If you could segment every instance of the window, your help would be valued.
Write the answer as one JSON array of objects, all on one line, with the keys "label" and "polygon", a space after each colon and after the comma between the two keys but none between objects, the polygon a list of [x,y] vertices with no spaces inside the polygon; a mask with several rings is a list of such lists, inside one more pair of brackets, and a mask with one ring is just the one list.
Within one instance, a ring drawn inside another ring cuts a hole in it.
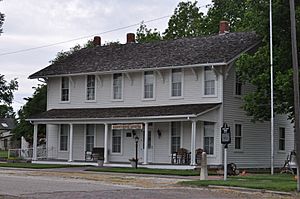
[{"label": "window", "polygon": [[68,145],[69,129],[69,125],[63,124],[60,127],[60,151],[67,151],[68,149]]},{"label": "window", "polygon": [[240,124],[235,124],[235,149],[241,150],[242,148],[242,125]]},{"label": "window", "polygon": [[241,95],[242,93],[242,83],[240,75],[239,76],[236,72],[235,83],[235,95]]},{"label": "window", "polygon": [[120,73],[118,74],[113,74],[113,99],[122,99],[122,74]]},{"label": "window", "polygon": [[95,75],[87,75],[87,82],[86,86],[87,84],[86,93],[86,100],[95,100],[95,87],[96,83],[95,79]]},{"label": "window", "polygon": [[92,150],[94,147],[95,131],[95,125],[91,124],[87,124],[86,127],[86,151],[92,151]]},{"label": "window", "polygon": [[112,135],[112,153],[121,153],[121,130],[113,130]]},{"label": "window", "polygon": [[212,155],[214,154],[214,123],[210,122],[204,122],[204,150],[207,154]]},{"label": "window", "polygon": [[148,71],[144,73],[144,98],[146,99],[150,99],[154,98],[154,75],[153,71]]},{"label": "window", "polygon": [[182,69],[174,69],[172,70],[171,83],[172,81],[171,88],[171,96],[174,97],[178,97],[182,96],[182,79],[183,75],[182,73]]},{"label": "window", "polygon": [[62,77],[61,80],[61,101],[69,101],[69,78],[67,77]]},{"label": "window", "polygon": [[180,148],[181,144],[181,123],[179,122],[172,122],[171,125],[171,153],[175,153]]},{"label": "window", "polygon": [[279,130],[279,150],[283,150],[281,151],[285,150],[285,128],[280,127]]},{"label": "window", "polygon": [[211,67],[207,66],[206,66],[204,70],[204,94],[207,95],[215,95],[215,85],[216,77]]}]

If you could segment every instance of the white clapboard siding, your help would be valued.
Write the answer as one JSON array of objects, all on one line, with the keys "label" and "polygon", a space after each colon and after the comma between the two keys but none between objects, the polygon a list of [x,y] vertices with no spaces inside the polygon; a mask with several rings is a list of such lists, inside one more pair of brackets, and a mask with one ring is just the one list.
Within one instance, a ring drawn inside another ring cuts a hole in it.
[{"label": "white clapboard siding", "polygon": [[47,109],[60,108],[94,108],[140,106],[150,106],[167,105],[184,104],[207,103],[216,103],[220,102],[220,91],[222,93],[218,77],[216,92],[218,97],[203,97],[203,68],[197,68],[196,71],[198,75],[198,80],[189,68],[184,70],[183,97],[175,99],[170,98],[170,70],[163,70],[162,73],[164,78],[164,82],[156,73],[155,96],[155,100],[143,100],[142,96],[143,86],[143,73],[141,72],[130,73],[130,75],[132,82],[124,74],[124,80],[123,101],[112,101],[112,75],[110,74],[100,76],[101,82],[97,79],[96,94],[96,102],[88,102],[85,100],[86,92],[85,85],[86,87],[86,76],[83,75],[79,76],[73,76],[70,85],[70,102],[66,103],[60,102],[61,89],[60,88],[60,77],[54,77],[48,79],[48,104]]},{"label": "white clapboard siding", "polygon": [[84,128],[85,130],[84,125],[79,125],[75,124],[73,127],[73,160],[84,160],[85,158],[85,144],[84,142],[85,140],[84,135],[85,137]]},{"label": "white clapboard siding", "polygon": [[[270,122],[259,122],[253,123],[250,121],[251,117],[246,116],[245,112],[241,109],[243,102],[241,98],[234,95],[235,87],[235,74],[234,67],[232,67],[226,80],[224,80],[224,121],[231,127],[232,137],[232,142],[229,146],[228,153],[228,162],[232,162],[236,163],[240,167],[258,167],[269,168],[270,166],[271,143],[270,126]],[[235,141],[235,124],[242,124],[242,150],[238,150],[234,149]],[[283,160],[283,156],[277,157],[278,154],[275,150],[275,166],[279,167]],[[247,84],[242,86],[242,93],[247,93],[254,89],[251,85]],[[282,125],[287,125],[288,128],[285,130],[291,130],[291,126],[286,124],[290,122],[285,119],[281,118]],[[278,140],[278,131],[276,126],[275,129],[275,146],[276,144],[276,140]],[[291,140],[290,134],[289,132],[287,140]],[[279,121],[276,119],[275,123]]]}]

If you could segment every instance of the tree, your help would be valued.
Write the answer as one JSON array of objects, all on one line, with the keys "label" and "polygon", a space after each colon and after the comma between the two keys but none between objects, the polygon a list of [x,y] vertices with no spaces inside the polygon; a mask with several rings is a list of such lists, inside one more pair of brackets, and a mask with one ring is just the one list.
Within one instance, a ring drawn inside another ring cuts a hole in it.
[{"label": "tree", "polygon": [[[4,19],[5,15],[4,14],[0,12],[0,36],[3,31],[2,26],[4,22]],[[3,0],[0,0],[1,1]]]},{"label": "tree", "polygon": [[13,109],[11,105],[13,100],[13,92],[17,90],[18,88],[18,83],[16,79],[14,79],[9,82],[6,81],[3,74],[2,76],[0,73],[0,117],[14,117],[14,114]]},{"label": "tree", "polygon": [[197,1],[193,2],[187,1],[189,2],[180,2],[176,8],[175,9],[174,13],[169,20],[168,25],[168,27],[163,34],[163,38],[166,39],[174,39],[186,37],[193,37],[198,36],[205,35],[205,30],[204,15],[197,6]]},{"label": "tree", "polygon": [[136,35],[136,41],[139,43],[149,42],[162,40],[162,35],[161,37],[160,31],[159,33],[155,27],[152,31],[152,29],[148,29],[144,23],[143,21],[140,26],[137,30]]},{"label": "tree", "polygon": [[[24,99],[27,101],[25,105],[18,111],[18,123],[12,133],[13,133],[13,140],[17,140],[24,136],[26,140],[31,141],[32,141],[33,124],[32,126],[29,121],[25,121],[31,116],[36,115],[45,111],[46,111],[47,97],[47,87],[44,83],[43,85],[37,85],[39,86],[33,89],[35,89],[34,94],[30,97]],[[45,133],[45,128],[41,125],[39,125],[39,128],[38,132],[41,133]]]}]

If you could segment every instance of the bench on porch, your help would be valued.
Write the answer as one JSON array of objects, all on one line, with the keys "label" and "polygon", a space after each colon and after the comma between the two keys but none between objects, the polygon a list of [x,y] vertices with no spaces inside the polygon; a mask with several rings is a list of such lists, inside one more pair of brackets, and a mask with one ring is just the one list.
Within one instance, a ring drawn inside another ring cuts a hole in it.
[{"label": "bench on porch", "polygon": [[90,160],[94,161],[99,160],[104,160],[104,148],[102,147],[95,147],[91,150],[93,151],[85,151],[85,161]]},{"label": "bench on porch", "polygon": [[190,164],[191,154],[187,149],[183,148],[180,148],[176,151],[178,152],[173,153],[171,158],[172,164],[181,164],[186,165]]},{"label": "bench on porch", "polygon": [[[191,152],[188,152],[188,150],[184,148],[181,148],[176,151],[178,152],[173,153],[171,156],[171,162],[172,164],[176,164],[189,165],[191,162]],[[195,150],[195,163],[198,165],[202,164],[201,163],[203,149],[199,148]]]}]

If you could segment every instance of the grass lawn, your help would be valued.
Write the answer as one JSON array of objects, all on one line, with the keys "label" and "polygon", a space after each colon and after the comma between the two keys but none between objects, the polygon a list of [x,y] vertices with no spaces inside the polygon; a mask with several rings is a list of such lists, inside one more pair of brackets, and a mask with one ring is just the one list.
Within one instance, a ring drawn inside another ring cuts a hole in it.
[{"label": "grass lawn", "polygon": [[5,167],[22,168],[39,169],[43,169],[60,168],[75,167],[79,167],[78,166],[72,165],[66,165],[50,164],[40,164],[24,163],[0,163],[0,167]]},{"label": "grass lawn", "polygon": [[0,150],[0,158],[7,158],[8,156],[8,151]]},{"label": "grass lawn", "polygon": [[103,172],[107,172],[126,173],[144,174],[148,174],[167,175],[188,176],[195,176],[199,175],[199,171],[189,170],[184,170],[166,169],[158,169],[140,168],[137,169],[133,168],[122,168],[110,167],[106,167],[104,168],[97,168],[87,169],[87,171]]},{"label": "grass lawn", "polygon": [[181,182],[179,183],[183,185],[196,186],[200,186],[217,185],[224,186],[241,187],[248,188],[261,189],[279,191],[283,191],[287,192],[296,191],[296,180],[294,180],[294,176],[293,175],[285,174],[275,174],[274,176],[263,174],[252,174],[254,175],[245,176],[241,176],[229,177],[227,181],[219,180],[211,180],[199,181],[201,180],[193,181],[187,181]]}]

